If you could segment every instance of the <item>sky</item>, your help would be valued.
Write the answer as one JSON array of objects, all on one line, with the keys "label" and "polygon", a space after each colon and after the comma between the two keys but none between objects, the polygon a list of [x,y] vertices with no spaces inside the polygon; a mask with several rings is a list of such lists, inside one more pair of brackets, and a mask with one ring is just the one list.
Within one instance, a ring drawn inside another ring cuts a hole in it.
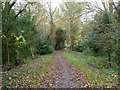
[{"label": "sky", "polygon": [[[97,2],[101,2],[101,0],[28,0],[28,1],[35,2],[41,2],[39,1],[46,2],[51,2],[52,4],[53,9],[54,8],[64,1],[69,2],[71,2],[76,1],[74,2],[78,1],[77,2],[83,1],[92,2],[90,3],[95,3],[95,1]],[[25,2],[25,0],[17,0],[17,2]]]},{"label": "sky", "polygon": [[[85,1],[89,2],[93,4],[97,4],[96,3],[101,7],[102,7],[101,0],[64,0],[65,1],[71,2],[74,1],[81,2],[81,1],[85,2]],[[41,1],[48,2],[46,1],[52,2],[52,5],[54,8],[60,4],[58,3],[62,3],[63,0],[47,0],[43,0]],[[116,2],[120,1],[120,0],[114,0],[112,1]],[[107,1],[109,0],[104,0]]]},{"label": "sky", "polygon": [[[39,1],[46,2],[51,2],[53,8],[54,8],[64,1],[70,2],[74,1],[77,2],[75,1],[79,2],[84,1],[85,3],[85,1],[89,2],[93,4],[97,4],[96,3],[101,7],[102,7],[101,0],[29,0],[27,1],[36,2],[41,2]],[[23,0],[18,0],[18,2],[21,2],[25,0]],[[120,1],[120,0],[112,0],[115,1]],[[105,0],[107,1],[109,0]]]},{"label": "sky", "polygon": [[[43,0],[43,2],[47,2],[47,1],[52,3],[52,7],[54,8],[59,5],[60,2],[61,4],[63,0],[48,0]],[[100,3],[102,1],[100,0],[64,0],[65,1],[71,2],[74,1],[80,2],[81,1],[85,1],[93,3],[95,3],[95,1]]]}]

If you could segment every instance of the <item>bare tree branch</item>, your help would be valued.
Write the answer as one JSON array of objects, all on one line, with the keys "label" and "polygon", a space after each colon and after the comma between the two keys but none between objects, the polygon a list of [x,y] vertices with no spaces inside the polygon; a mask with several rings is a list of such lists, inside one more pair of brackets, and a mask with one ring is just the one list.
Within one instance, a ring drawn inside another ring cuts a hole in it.
[{"label": "bare tree branch", "polygon": [[48,17],[42,19],[34,26],[37,26],[43,21]]},{"label": "bare tree branch", "polygon": [[106,5],[105,4],[105,0],[101,0],[103,6],[105,11],[107,11]]},{"label": "bare tree branch", "polygon": [[113,5],[116,11],[117,11],[117,7],[113,1]]},{"label": "bare tree branch", "polygon": [[14,6],[17,1],[18,0],[14,0],[12,4],[10,5],[9,10],[10,11],[13,6]]},{"label": "bare tree branch", "polygon": [[25,10],[25,9],[29,3],[25,5],[23,9],[19,11],[15,17],[16,19],[19,15],[20,14]]},{"label": "bare tree branch", "polygon": [[22,13],[29,4],[33,4],[35,2],[28,2],[24,7],[23,9],[19,11],[15,17],[16,18]]},{"label": "bare tree branch", "polygon": [[[93,11],[94,10],[98,12],[99,11],[99,12],[104,12],[104,10],[101,9],[98,5],[94,5],[94,4],[92,4],[92,3],[88,2],[88,5],[87,5],[89,10]],[[90,7],[91,5],[93,5],[93,7]],[[95,7],[97,10],[94,9]],[[97,11],[98,10],[98,11]]]}]

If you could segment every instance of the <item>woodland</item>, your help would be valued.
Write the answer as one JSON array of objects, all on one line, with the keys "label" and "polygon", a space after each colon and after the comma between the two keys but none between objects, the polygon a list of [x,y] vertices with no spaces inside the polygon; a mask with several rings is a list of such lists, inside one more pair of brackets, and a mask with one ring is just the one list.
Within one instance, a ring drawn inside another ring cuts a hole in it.
[{"label": "woodland", "polygon": [[4,88],[119,88],[120,84],[120,0],[100,0],[97,3],[97,0],[93,3],[86,1],[86,2],[81,0],[75,1],[76,0],[68,1],[62,0],[58,5],[54,7],[52,0],[48,2],[40,0],[36,1],[28,0],[11,0],[7,2],[0,2],[0,13],[2,30],[0,33],[2,33],[0,38],[2,39],[2,61],[1,59],[2,70],[0,75],[2,75],[2,82],[1,87]]}]

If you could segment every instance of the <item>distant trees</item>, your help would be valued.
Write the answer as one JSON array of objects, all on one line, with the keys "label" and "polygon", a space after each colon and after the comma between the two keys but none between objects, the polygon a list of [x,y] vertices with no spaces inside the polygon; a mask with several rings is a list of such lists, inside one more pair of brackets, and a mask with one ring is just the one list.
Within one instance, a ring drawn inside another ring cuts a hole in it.
[{"label": "distant trees", "polygon": [[55,36],[56,43],[55,47],[56,51],[58,49],[64,49],[65,47],[66,34],[66,31],[63,29],[57,29],[56,32],[56,38]]}]

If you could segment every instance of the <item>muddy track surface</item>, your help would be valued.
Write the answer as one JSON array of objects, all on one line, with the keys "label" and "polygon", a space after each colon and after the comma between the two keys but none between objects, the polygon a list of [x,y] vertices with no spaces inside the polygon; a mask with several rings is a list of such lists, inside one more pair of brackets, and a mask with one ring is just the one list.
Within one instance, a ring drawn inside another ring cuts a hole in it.
[{"label": "muddy track surface", "polygon": [[54,60],[54,62],[52,64],[50,73],[49,73],[46,81],[47,83],[47,85],[43,87],[58,88],[81,88],[86,87],[86,83],[87,84],[85,79],[84,78],[84,77],[81,72],[81,71],[77,69],[74,65],[64,58],[61,54],[66,51],[62,50],[57,50],[59,51],[55,51]]}]

